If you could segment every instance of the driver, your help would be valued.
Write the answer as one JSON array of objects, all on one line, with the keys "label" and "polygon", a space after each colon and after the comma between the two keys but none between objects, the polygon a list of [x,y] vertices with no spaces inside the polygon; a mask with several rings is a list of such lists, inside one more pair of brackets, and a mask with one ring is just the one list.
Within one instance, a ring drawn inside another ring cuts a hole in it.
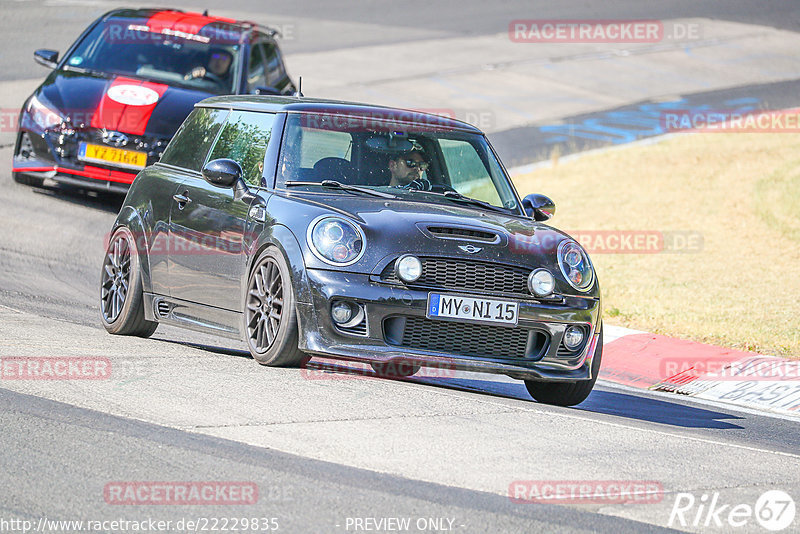
[{"label": "driver", "polygon": [[431,182],[422,173],[428,170],[429,164],[419,150],[413,150],[401,154],[393,158],[388,161],[388,168],[391,174],[391,178],[389,186],[410,189],[426,190],[431,190]]},{"label": "driver", "polygon": [[224,78],[227,74],[232,62],[232,55],[226,51],[222,50],[212,50],[208,63],[207,71],[220,78]]},{"label": "driver", "polygon": [[221,82],[225,80],[229,71],[233,57],[229,52],[219,49],[212,49],[208,57],[206,66],[200,66],[196,67],[188,74],[183,78],[188,79],[208,77],[216,81]]}]

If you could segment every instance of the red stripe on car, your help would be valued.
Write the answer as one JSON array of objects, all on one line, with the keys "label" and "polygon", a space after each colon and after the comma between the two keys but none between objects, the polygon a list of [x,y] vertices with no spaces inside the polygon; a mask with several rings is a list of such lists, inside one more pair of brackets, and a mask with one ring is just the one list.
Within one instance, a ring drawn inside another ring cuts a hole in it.
[{"label": "red stripe on car", "polygon": [[213,22],[234,23],[237,21],[228,18],[204,16],[197,13],[186,13],[174,11],[162,11],[155,14],[148,19],[147,24],[151,31],[160,32],[166,29],[179,31],[192,34],[198,34],[203,27]]},{"label": "red stripe on car", "polygon": [[[120,76],[113,80],[106,90],[91,121],[90,126],[96,128],[111,130],[137,135],[145,134],[147,124],[159,100],[169,86],[164,84],[149,82]],[[155,93],[157,97],[153,102],[142,105],[131,105],[118,97],[113,96],[116,90],[124,90],[124,86],[140,87],[149,94]]]}]

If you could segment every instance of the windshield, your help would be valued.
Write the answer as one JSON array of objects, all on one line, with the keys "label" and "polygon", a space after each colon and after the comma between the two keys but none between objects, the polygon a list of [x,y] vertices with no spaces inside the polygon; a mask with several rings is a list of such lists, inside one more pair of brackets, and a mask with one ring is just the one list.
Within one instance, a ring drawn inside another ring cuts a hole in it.
[{"label": "windshield", "polygon": [[281,158],[279,187],[287,182],[301,182],[292,185],[310,190],[321,189],[306,182],[320,183],[324,180],[333,180],[342,184],[362,186],[389,193],[405,199],[449,204],[467,197],[516,214],[519,210],[515,194],[505,173],[482,135],[449,129],[436,124],[423,124],[331,114],[290,113],[287,122]]},{"label": "windshield", "polygon": [[115,17],[100,23],[86,36],[67,59],[65,65],[67,69],[96,71],[113,74],[137,76],[165,83],[216,94],[228,94],[234,92],[239,50],[239,34],[236,28],[224,23],[215,22],[196,29],[179,31],[148,24],[147,19]]}]

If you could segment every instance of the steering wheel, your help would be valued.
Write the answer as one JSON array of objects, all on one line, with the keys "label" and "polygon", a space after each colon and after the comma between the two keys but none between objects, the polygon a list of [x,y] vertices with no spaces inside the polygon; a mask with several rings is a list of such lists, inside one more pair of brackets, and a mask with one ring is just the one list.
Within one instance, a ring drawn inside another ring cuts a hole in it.
[{"label": "steering wheel", "polygon": [[188,81],[189,80],[200,78],[201,79],[206,79],[213,82],[221,87],[225,87],[225,83],[223,79],[213,73],[208,71],[205,67],[199,66],[194,68],[190,71],[184,75],[184,80]]},{"label": "steering wheel", "polygon": [[432,184],[430,188],[430,191],[440,193],[451,192],[456,192],[456,190],[452,187],[448,185],[444,184]]}]

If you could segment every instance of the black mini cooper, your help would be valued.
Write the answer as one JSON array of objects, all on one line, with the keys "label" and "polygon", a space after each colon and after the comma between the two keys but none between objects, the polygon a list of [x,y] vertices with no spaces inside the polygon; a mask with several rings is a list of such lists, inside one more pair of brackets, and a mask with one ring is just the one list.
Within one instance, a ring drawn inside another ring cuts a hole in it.
[{"label": "black mini cooper", "polygon": [[36,50],[34,60],[53,70],[22,106],[14,152],[13,175],[16,182],[39,186],[47,179],[95,190],[125,192],[139,171],[158,160],[171,138],[197,102],[214,95],[250,93],[255,94],[293,94],[296,88],[287,73],[275,38],[276,30],[248,22],[176,10],[142,9],[116,9],[95,20],[62,56],[55,50]]},{"label": "black mini cooper", "polygon": [[215,97],[198,103],[158,161],[138,174],[113,227],[102,269],[101,310],[104,327],[113,334],[149,336],[161,322],[243,340],[258,363],[274,366],[302,366],[313,354],[371,364],[379,375],[410,376],[424,366],[503,374],[525,381],[529,393],[540,402],[574,406],[587,397],[596,381],[603,349],[599,284],[588,255],[573,238],[543,223],[555,213],[550,199],[534,193],[521,200],[484,134],[466,123],[433,115],[360,104],[291,97]]}]

